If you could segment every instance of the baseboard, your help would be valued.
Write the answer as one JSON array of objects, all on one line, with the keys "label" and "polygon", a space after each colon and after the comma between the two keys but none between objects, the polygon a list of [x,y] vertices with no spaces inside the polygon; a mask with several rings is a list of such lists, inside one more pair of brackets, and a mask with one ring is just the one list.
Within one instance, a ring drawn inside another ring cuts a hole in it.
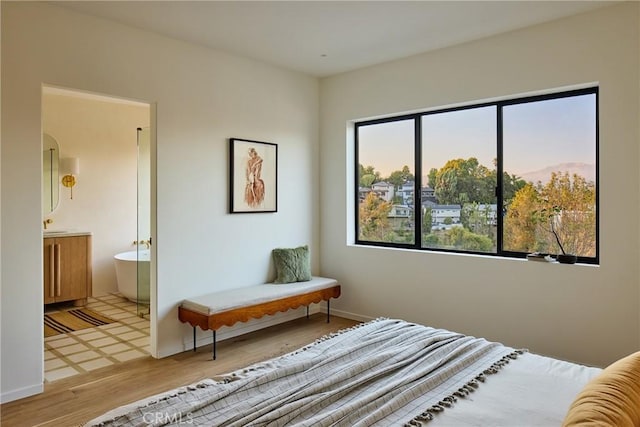
[{"label": "baseboard", "polygon": [[42,393],[44,391],[44,387],[42,383],[6,392],[0,393],[0,403],[4,404],[5,403]]},{"label": "baseboard", "polygon": [[[362,322],[367,322],[375,319],[374,317],[366,316],[341,310],[337,310],[331,307],[331,314],[336,316],[345,318]],[[325,313],[327,312],[326,307],[321,307],[318,311]]]}]

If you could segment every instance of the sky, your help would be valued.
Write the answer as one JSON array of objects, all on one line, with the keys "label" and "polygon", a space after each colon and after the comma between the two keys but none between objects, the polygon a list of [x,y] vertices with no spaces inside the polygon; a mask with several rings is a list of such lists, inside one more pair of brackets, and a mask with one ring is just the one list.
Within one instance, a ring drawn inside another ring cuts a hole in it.
[{"label": "sky", "polygon": [[[518,175],[562,163],[577,162],[595,165],[595,94],[505,106],[503,110],[503,121],[504,171]],[[476,157],[483,166],[493,169],[493,161],[496,157],[496,106],[491,106],[427,115],[422,117],[423,161],[423,176],[432,168],[440,168],[450,159]],[[359,163],[365,166],[372,165],[385,177],[407,164],[413,172],[414,166],[413,119],[360,127],[359,142]]]}]

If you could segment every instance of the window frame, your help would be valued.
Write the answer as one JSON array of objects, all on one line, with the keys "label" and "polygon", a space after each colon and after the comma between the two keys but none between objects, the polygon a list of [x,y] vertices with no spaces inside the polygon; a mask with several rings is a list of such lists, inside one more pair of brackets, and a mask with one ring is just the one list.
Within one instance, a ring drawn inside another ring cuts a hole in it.
[{"label": "window frame", "polygon": [[[503,186],[504,161],[503,150],[504,139],[503,130],[503,109],[508,106],[587,95],[595,95],[595,233],[595,257],[578,256],[578,263],[599,265],[600,259],[599,180],[599,86],[590,86],[584,88],[554,92],[537,95],[522,96],[487,102],[481,102],[458,106],[432,109],[418,112],[353,122],[354,142],[354,180],[355,196],[354,200],[355,234],[355,245],[410,249],[431,252],[470,254],[504,258],[526,258],[527,252],[508,251],[503,249],[504,215],[497,214],[496,245],[496,252],[483,252],[452,249],[422,247],[422,209],[415,208],[422,205],[421,201],[423,184],[422,179],[422,117],[431,115],[492,106],[496,106],[496,202],[498,211],[504,205]],[[360,150],[359,131],[361,127],[407,120],[414,121],[414,233],[414,243],[403,243],[360,240],[359,208],[360,204],[360,165],[359,158]]]}]

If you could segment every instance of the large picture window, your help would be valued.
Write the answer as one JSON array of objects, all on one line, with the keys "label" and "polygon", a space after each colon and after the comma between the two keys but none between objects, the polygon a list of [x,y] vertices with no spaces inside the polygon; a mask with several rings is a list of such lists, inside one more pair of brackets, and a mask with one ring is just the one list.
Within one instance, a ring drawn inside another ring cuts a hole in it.
[{"label": "large picture window", "polygon": [[524,257],[530,253],[554,254],[564,253],[577,255],[579,263],[598,263],[597,161],[598,141],[598,88],[589,88],[546,95],[521,98],[359,122],[355,123],[356,175],[356,244],[484,254],[512,257]]}]

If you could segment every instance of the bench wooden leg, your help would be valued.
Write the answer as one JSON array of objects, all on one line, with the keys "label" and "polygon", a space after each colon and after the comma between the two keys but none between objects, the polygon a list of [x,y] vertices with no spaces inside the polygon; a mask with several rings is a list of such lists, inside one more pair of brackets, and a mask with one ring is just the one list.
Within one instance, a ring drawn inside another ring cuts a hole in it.
[{"label": "bench wooden leg", "polygon": [[306,308],[306,318],[309,319],[309,305],[307,305]]},{"label": "bench wooden leg", "polygon": [[193,326],[193,351],[196,352],[196,328],[197,327]]},{"label": "bench wooden leg", "polygon": [[330,299],[327,299],[327,323],[331,322],[330,321]]}]

